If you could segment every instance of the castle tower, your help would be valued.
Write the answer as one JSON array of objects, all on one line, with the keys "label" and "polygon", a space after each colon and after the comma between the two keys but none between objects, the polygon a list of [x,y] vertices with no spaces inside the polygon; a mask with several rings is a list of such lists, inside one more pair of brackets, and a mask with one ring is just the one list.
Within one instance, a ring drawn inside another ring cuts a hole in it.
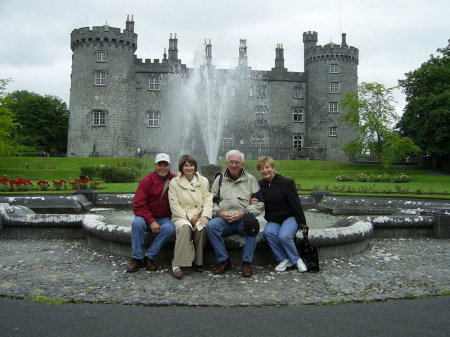
[{"label": "castle tower", "polygon": [[73,30],[71,34],[71,48],[73,52],[72,61],[71,88],[69,107],[70,111],[68,142],[68,156],[86,157],[91,156],[105,156],[117,157],[129,155],[129,149],[134,142],[132,133],[135,110],[134,87],[135,87],[134,66],[135,52],[137,48],[137,36],[134,32],[134,24],[133,17],[127,17],[126,28],[122,31],[118,28],[110,27],[106,24],[102,26],[86,27]]},{"label": "castle tower", "polygon": [[344,112],[339,105],[339,101],[343,99],[346,92],[356,92],[358,83],[357,70],[359,58],[359,52],[357,48],[348,46],[346,42],[346,34],[342,34],[342,44],[329,43],[323,46],[317,45],[317,32],[304,32],[303,36],[304,48],[304,66],[307,83],[306,97],[307,101],[306,117],[307,127],[306,146],[318,149],[318,159],[323,159],[339,161],[349,161],[348,157],[341,149],[343,145],[356,138],[356,131],[351,129],[338,119]]}]

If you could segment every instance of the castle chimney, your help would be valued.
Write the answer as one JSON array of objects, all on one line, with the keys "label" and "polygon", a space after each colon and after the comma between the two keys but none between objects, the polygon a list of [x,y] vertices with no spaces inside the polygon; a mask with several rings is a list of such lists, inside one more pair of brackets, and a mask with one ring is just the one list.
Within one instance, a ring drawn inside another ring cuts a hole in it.
[{"label": "castle chimney", "polygon": [[133,32],[134,32],[134,19],[132,14],[131,19],[130,21],[129,19],[129,15],[127,15],[126,26],[126,31]]},{"label": "castle chimney", "polygon": [[240,39],[239,54],[238,65],[241,66],[245,66],[245,68],[248,64],[247,52],[246,39]]},{"label": "castle chimney", "polygon": [[346,33],[342,33],[342,41],[341,46],[344,47],[344,46],[347,47],[346,38]]},{"label": "castle chimney", "polygon": [[173,38],[171,33],[170,35],[169,44],[168,55],[168,59],[171,60],[176,60],[178,59],[178,55],[177,42],[178,42],[177,37],[175,32],[174,36]]},{"label": "castle chimney", "polygon": [[284,68],[284,52],[283,45],[278,43],[276,49],[275,68]]},{"label": "castle chimney", "polygon": [[205,40],[205,54],[206,62],[207,66],[210,66],[212,62],[212,47],[211,40],[210,38],[208,43],[206,38]]}]

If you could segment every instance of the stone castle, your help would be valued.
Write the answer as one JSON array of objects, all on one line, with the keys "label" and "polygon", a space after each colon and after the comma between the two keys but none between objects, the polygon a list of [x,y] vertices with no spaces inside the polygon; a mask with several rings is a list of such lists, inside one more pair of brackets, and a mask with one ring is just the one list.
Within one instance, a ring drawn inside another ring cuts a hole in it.
[{"label": "stone castle", "polygon": [[[68,144],[68,156],[134,157],[138,148],[148,156],[153,156],[160,151],[177,155],[173,150],[182,146],[175,136],[183,126],[174,122],[184,114],[182,101],[174,104],[173,84],[178,78],[180,83],[193,74],[193,69],[186,67],[178,57],[178,40],[176,34],[170,36],[168,50],[164,50],[163,59],[137,59],[137,35],[134,31],[134,19],[127,17],[124,31],[107,25],[74,29],[71,34],[72,63]],[[247,40],[240,40],[237,69],[245,69],[251,79],[247,87],[216,95],[229,95],[228,115],[218,141],[218,157],[223,157],[227,150],[236,148],[242,151],[248,159],[256,159],[263,155],[270,155],[276,159],[328,160],[346,162],[351,158],[341,150],[342,146],[356,137],[356,132],[338,119],[343,113],[338,103],[347,92],[357,91],[359,49],[347,45],[345,33],[340,44],[330,43],[322,46],[317,44],[318,36],[317,32],[304,32],[303,36],[304,50],[304,72],[290,72],[284,66],[284,51],[282,43],[276,46],[274,67],[267,71],[252,70],[247,63]],[[205,160],[202,148],[195,139],[187,142],[187,136],[183,136],[183,147],[180,151],[196,155],[201,160]],[[207,63],[211,64],[211,43],[204,42]],[[190,133],[193,138],[203,129]],[[221,69],[222,74],[233,71]]]}]

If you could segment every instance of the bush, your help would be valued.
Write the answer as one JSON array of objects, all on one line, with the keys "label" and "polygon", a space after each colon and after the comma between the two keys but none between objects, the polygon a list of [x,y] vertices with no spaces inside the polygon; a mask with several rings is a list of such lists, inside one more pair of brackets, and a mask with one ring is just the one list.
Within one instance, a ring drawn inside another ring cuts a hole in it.
[{"label": "bush", "polygon": [[99,171],[99,178],[104,181],[108,183],[125,183],[134,182],[138,180],[138,172],[137,168],[133,167],[122,167],[102,166]]},{"label": "bush", "polygon": [[80,167],[80,178],[83,178],[88,177],[92,179],[98,179],[100,178],[100,174],[101,166],[83,166],[85,167]]}]

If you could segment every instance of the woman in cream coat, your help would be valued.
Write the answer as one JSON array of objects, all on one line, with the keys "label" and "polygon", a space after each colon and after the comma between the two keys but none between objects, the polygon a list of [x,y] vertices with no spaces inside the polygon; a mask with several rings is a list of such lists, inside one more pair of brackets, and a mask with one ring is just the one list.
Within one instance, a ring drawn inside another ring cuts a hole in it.
[{"label": "woman in cream coat", "polygon": [[189,267],[193,265],[197,272],[203,272],[203,252],[206,244],[207,236],[205,225],[211,219],[213,206],[212,195],[209,190],[209,183],[206,177],[200,175],[197,171],[197,162],[195,158],[190,155],[183,155],[179,161],[179,172],[176,177],[171,180],[169,187],[169,200],[172,213],[172,221],[176,228],[176,237],[172,267],[173,276],[179,280],[183,275],[180,267]]}]

